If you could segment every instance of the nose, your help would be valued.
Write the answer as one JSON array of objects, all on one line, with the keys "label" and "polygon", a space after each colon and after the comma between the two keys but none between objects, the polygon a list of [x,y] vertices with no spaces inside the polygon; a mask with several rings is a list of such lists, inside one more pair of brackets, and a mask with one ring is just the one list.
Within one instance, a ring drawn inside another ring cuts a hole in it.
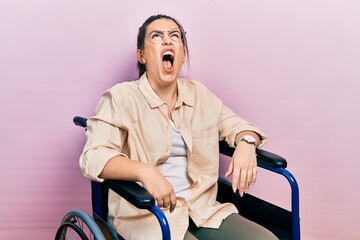
[{"label": "nose", "polygon": [[169,35],[169,33],[164,33],[163,41],[163,45],[168,45],[172,44],[172,41]]}]

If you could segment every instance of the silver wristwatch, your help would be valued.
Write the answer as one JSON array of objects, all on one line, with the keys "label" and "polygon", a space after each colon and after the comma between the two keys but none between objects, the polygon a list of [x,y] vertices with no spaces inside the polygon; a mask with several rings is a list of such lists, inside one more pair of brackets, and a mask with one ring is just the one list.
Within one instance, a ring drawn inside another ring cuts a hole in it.
[{"label": "silver wristwatch", "polygon": [[240,137],[236,143],[236,147],[241,141],[246,141],[247,143],[252,144],[256,147],[257,145],[256,139],[253,136],[249,135],[245,135],[241,137]]}]

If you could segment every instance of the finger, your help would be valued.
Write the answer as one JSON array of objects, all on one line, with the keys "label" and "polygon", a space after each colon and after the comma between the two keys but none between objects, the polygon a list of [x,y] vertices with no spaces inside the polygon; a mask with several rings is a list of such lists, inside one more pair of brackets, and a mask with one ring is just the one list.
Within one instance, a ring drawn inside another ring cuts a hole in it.
[{"label": "finger", "polygon": [[253,186],[256,182],[257,176],[257,167],[256,165],[253,169],[252,184]]},{"label": "finger", "polygon": [[240,184],[239,188],[241,198],[242,197],[244,193],[245,191],[246,193],[247,183],[247,171],[244,170],[240,172],[240,176],[239,177],[240,181],[239,186]]},{"label": "finger", "polygon": [[239,181],[240,170],[234,170],[232,174],[233,174],[232,181],[232,188],[234,193],[236,193],[237,187],[238,189]]},{"label": "finger", "polygon": [[246,193],[249,189],[251,184],[252,184],[253,174],[253,169],[249,169],[247,172],[246,185]]},{"label": "finger", "polygon": [[233,170],[233,165],[234,167],[233,162],[232,160],[229,165],[228,169],[225,175],[225,178],[232,174]]},{"label": "finger", "polygon": [[177,200],[175,194],[176,193],[172,193],[170,196],[170,213],[173,212],[176,206]]},{"label": "finger", "polygon": [[170,198],[171,197],[168,196],[164,197],[163,202],[163,207],[166,208],[170,207]]},{"label": "finger", "polygon": [[247,182],[245,186],[245,192],[246,194],[249,190],[251,185],[251,182]]},{"label": "finger", "polygon": [[156,204],[160,209],[163,205],[163,199],[161,198],[157,199],[156,200]]}]

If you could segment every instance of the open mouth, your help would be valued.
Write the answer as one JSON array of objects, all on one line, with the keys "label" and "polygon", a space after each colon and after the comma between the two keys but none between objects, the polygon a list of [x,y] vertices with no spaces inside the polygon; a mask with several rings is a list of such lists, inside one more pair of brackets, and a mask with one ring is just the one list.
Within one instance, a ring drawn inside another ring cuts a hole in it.
[{"label": "open mouth", "polygon": [[169,51],[166,51],[163,55],[162,60],[164,69],[167,71],[171,71],[173,66],[174,60],[174,56],[173,52]]}]

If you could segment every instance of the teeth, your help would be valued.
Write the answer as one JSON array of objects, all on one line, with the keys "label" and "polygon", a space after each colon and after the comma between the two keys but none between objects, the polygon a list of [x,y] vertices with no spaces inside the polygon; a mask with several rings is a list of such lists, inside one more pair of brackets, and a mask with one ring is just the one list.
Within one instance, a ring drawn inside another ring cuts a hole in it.
[{"label": "teeth", "polygon": [[171,51],[167,51],[162,55],[169,55],[174,56],[174,55]]}]

